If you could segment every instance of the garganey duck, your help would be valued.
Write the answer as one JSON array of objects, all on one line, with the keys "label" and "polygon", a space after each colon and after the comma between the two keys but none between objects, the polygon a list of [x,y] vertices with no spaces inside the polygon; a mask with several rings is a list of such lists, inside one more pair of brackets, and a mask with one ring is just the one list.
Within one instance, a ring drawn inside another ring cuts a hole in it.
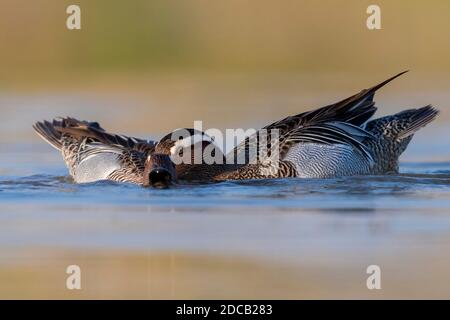
[{"label": "garganey duck", "polygon": [[76,119],[67,117],[48,121],[38,122],[33,126],[36,132],[47,142],[61,152],[70,173],[76,183],[86,183],[104,180],[110,180],[120,182],[127,182],[147,186],[164,187],[177,180],[177,176],[174,165],[167,154],[156,152],[157,143],[141,139],[108,133],[96,122],[80,121]]},{"label": "garganey duck", "polygon": [[[410,142],[415,132],[435,119],[439,112],[430,105],[416,109],[411,109],[370,121],[377,109],[373,100],[376,91],[394,79],[405,73],[405,71],[379,84],[341,101],[315,110],[288,117],[262,128],[269,134],[272,129],[278,129],[277,147],[278,152],[276,161],[272,161],[270,155],[270,146],[264,149],[269,151],[265,159],[243,165],[229,171],[225,166],[222,173],[213,177],[216,181],[227,180],[297,177],[304,178],[328,178],[359,175],[377,175],[398,173],[399,165],[399,158]],[[255,139],[248,138],[231,152],[235,157],[243,152],[245,158],[248,162],[252,156],[247,155],[252,146],[259,150],[260,146],[257,133]]]}]

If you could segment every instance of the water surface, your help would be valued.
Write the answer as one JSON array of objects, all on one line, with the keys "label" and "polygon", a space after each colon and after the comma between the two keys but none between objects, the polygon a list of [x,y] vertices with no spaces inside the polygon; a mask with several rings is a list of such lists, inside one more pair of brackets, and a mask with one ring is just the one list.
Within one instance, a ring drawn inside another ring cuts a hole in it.
[{"label": "water surface", "polygon": [[[180,184],[164,190],[107,182],[77,185],[72,182],[57,152],[44,144],[2,144],[0,174],[0,277],[0,297],[48,297],[227,298],[278,298],[429,297],[450,298],[450,292],[450,249],[450,164],[442,147],[436,148],[425,135],[417,139],[405,156],[398,175],[341,178],[321,180],[307,179],[288,179],[206,184]],[[83,264],[87,279],[81,294],[64,291],[65,265]],[[383,271],[383,289],[377,292],[366,289],[366,266],[378,264]]]}]

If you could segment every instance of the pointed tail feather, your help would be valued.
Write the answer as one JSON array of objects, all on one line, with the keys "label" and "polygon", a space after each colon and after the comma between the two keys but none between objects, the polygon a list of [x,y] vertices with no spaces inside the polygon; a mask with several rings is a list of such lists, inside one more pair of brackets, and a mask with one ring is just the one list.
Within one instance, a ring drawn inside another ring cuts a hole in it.
[{"label": "pointed tail feather", "polygon": [[361,125],[371,118],[376,111],[375,103],[373,101],[376,91],[383,87],[395,79],[410,71],[406,70],[397,74],[378,84],[362,91],[354,95],[335,104],[335,107],[341,112],[345,110],[348,118],[345,122],[349,122],[355,125]]},{"label": "pointed tail feather", "polygon": [[313,111],[302,114],[305,122],[312,121],[318,122],[331,120],[336,121],[347,122],[357,126],[364,124],[367,121],[373,116],[377,109],[375,105],[374,98],[376,91],[402,75],[409,71],[404,71],[376,85],[364,90],[337,103],[317,109]]},{"label": "pointed tail feather", "polygon": [[384,86],[389,83],[395,79],[408,72],[410,71],[408,70],[404,70],[406,71],[401,72],[394,76],[368,89],[362,91],[365,92],[369,92],[367,93],[373,92],[373,93]]}]

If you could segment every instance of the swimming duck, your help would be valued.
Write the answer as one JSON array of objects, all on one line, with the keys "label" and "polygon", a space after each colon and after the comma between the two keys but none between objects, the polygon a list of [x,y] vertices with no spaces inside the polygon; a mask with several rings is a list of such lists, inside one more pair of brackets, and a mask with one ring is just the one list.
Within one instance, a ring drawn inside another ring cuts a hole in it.
[{"label": "swimming duck", "polygon": [[392,115],[370,120],[377,109],[373,100],[376,91],[394,79],[405,73],[405,71],[372,87],[339,102],[318,109],[282,119],[263,128],[268,132],[274,129],[278,130],[277,146],[278,152],[276,160],[271,160],[270,153],[262,161],[258,158],[256,162],[250,163],[249,149],[256,146],[256,150],[262,148],[257,137],[253,139],[248,138],[230,153],[234,156],[243,154],[248,163],[233,170],[223,169],[223,172],[213,177],[216,181],[229,180],[258,179],[295,177],[304,178],[328,178],[359,175],[370,175],[393,174],[398,173],[399,165],[399,158],[410,142],[415,132],[435,119],[439,112],[430,105],[416,109],[410,109]]},{"label": "swimming duck", "polygon": [[104,180],[110,180],[120,182],[127,182],[146,186],[165,187],[177,180],[176,170],[168,154],[155,152],[158,145],[156,142],[106,132],[97,122],[80,121],[72,117],[54,119],[52,122],[46,121],[35,123],[33,127],[38,134],[51,145],[61,152],[70,173],[76,183],[86,183]]}]

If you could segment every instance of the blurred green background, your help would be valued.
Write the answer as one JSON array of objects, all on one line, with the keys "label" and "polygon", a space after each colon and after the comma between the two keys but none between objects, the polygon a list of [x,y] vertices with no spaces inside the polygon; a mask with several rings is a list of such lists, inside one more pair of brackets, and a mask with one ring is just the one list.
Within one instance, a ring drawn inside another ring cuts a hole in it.
[{"label": "blurred green background", "polygon": [[[445,106],[450,80],[450,2],[446,0],[422,1],[400,0],[393,1],[335,0],[231,0],[221,1],[199,0],[140,0],[128,1],[84,0],[79,1],[47,0],[0,0],[0,36],[1,42],[0,105],[9,123],[0,132],[4,136],[6,130],[16,129],[16,139],[29,139],[32,135],[29,126],[34,120],[61,115],[95,118],[111,129],[143,134],[162,134],[176,127],[192,126],[193,120],[204,120],[209,127],[243,127],[258,126],[279,118],[343,98],[405,69],[413,71],[384,90],[377,100],[383,103],[382,113],[417,105],[432,103],[443,109],[443,118],[447,117]],[[369,31],[366,27],[366,8],[374,2],[381,7],[382,30]],[[66,7],[74,3],[81,7],[82,30],[67,30],[66,25]]]}]

